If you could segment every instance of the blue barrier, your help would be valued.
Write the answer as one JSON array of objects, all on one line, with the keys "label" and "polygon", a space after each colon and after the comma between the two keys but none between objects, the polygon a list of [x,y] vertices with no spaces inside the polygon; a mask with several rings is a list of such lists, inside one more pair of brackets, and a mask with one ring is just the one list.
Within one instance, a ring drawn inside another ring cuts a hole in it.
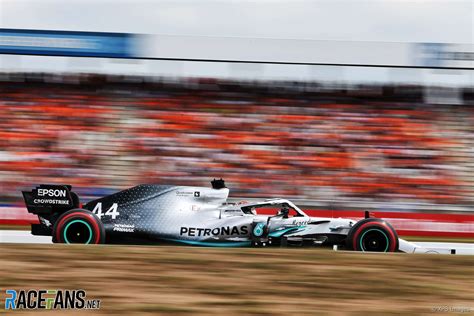
[{"label": "blue barrier", "polygon": [[133,57],[133,34],[121,33],[85,32],[58,31],[25,30],[13,29],[0,29],[0,53],[9,54],[38,55],[68,56],[83,57],[111,57],[128,58]]}]

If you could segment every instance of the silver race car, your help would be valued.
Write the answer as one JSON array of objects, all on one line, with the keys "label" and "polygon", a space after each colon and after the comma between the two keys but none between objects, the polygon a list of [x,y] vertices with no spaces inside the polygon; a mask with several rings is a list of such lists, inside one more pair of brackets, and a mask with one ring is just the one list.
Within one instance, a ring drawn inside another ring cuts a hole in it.
[{"label": "silver race car", "polygon": [[171,243],[205,246],[239,247],[243,246],[264,247],[272,246],[291,247],[303,246],[310,247],[335,247],[359,251],[392,252],[398,251],[400,242],[397,233],[389,223],[381,219],[369,217],[366,211],[366,219],[358,220],[342,218],[329,218],[311,217],[287,199],[270,199],[257,202],[227,203],[229,191],[222,179],[211,182],[213,188],[185,186],[155,185],[140,185],[94,200],[82,205],[70,185],[41,185],[31,191],[23,191],[25,203],[29,212],[38,215],[39,224],[32,224],[32,234],[52,236],[54,243],[80,243],[85,244],[118,243],[158,244]]}]

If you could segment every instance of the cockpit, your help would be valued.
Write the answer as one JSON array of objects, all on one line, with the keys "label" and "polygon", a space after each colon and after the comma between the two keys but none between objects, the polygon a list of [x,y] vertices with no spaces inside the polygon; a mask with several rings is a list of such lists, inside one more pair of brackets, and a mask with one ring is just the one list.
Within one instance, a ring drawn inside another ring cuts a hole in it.
[{"label": "cockpit", "polygon": [[281,218],[303,217],[307,216],[306,214],[292,203],[290,201],[277,199],[279,200],[274,200],[261,202],[257,203],[251,203],[241,206],[241,209],[244,214],[253,215],[269,215],[283,217]]}]

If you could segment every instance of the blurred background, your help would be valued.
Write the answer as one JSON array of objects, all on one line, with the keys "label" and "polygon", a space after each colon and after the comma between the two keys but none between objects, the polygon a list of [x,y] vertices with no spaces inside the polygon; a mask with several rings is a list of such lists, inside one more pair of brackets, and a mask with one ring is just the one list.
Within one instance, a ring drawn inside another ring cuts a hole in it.
[{"label": "blurred background", "polygon": [[402,213],[391,217],[413,219],[412,214],[429,213],[433,216],[418,215],[426,225],[405,227],[412,234],[421,229],[430,232],[473,237],[474,174],[473,5],[471,1],[275,1],[249,2],[203,1],[198,4],[191,1],[69,1],[67,8],[58,1],[0,1],[0,223],[27,223],[33,220],[23,207],[20,191],[41,183],[70,183],[85,201],[142,183],[158,183],[207,186],[212,178],[224,178],[234,198],[288,197],[305,208],[324,211],[371,210]]}]

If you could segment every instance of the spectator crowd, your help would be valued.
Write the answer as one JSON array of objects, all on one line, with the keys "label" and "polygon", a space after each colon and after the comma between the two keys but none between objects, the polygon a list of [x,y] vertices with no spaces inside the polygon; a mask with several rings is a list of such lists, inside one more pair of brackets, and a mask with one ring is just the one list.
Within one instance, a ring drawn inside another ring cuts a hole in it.
[{"label": "spectator crowd", "polygon": [[437,204],[468,205],[474,203],[474,160],[473,153],[474,125],[474,107],[469,105],[428,105],[410,87],[395,89],[364,87],[348,89],[325,89],[321,86],[303,86],[293,83],[259,83],[188,79],[170,81],[132,82],[123,78],[90,77],[69,83],[71,78],[64,76],[49,82],[45,79],[0,82],[0,204],[21,202],[20,190],[42,183],[69,183],[81,194],[90,198],[142,183],[193,185],[207,185],[212,178],[224,178],[234,197],[282,197],[318,200],[381,201],[392,203],[417,202]]}]

